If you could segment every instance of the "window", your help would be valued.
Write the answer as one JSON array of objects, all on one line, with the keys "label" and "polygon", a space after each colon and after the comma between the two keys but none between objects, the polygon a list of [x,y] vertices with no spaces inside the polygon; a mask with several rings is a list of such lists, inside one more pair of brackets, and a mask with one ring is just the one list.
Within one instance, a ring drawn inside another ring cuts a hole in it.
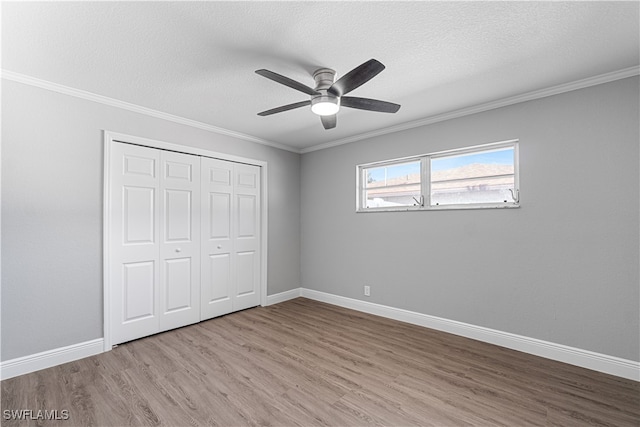
[{"label": "window", "polygon": [[453,154],[430,157],[430,195],[431,205],[439,206],[446,205],[507,203],[514,201],[511,194],[515,189],[515,165],[514,158],[515,146],[510,146],[493,149],[474,150],[463,154]]},{"label": "window", "polygon": [[392,207],[405,206],[412,206],[420,199],[421,193],[421,160],[406,162],[400,162],[368,168],[366,171],[364,186],[366,208]]},{"label": "window", "polygon": [[357,212],[375,211],[480,208],[519,207],[518,164],[518,148],[517,141],[509,141],[399,159],[357,166],[358,187]]}]

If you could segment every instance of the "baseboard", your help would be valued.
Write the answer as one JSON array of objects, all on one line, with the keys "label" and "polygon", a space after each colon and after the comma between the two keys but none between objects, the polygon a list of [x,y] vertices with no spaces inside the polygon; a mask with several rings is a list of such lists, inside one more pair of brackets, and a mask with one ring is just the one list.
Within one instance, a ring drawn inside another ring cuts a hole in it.
[{"label": "baseboard", "polygon": [[31,355],[13,359],[0,363],[0,379],[6,379],[33,372],[101,353],[104,351],[103,344],[103,338],[46,351]]},{"label": "baseboard", "polygon": [[[268,296],[267,305],[277,304],[300,296],[311,299],[359,311],[466,337],[558,361],[633,380],[640,381],[640,363],[612,356],[491,329],[410,311],[303,288],[297,288],[291,290]],[[0,379],[3,380],[98,354],[103,352],[103,338],[85,342],[14,359],[0,363]]]},{"label": "baseboard", "polygon": [[308,289],[301,288],[300,295],[307,298],[375,315],[450,333],[512,349],[585,368],[633,380],[640,381],[640,363],[625,359],[545,341],[446,319],[401,309]]},{"label": "baseboard", "polygon": [[272,295],[267,295],[267,306],[279,303],[296,298],[301,296],[301,288],[297,288],[287,291],[286,291]]}]

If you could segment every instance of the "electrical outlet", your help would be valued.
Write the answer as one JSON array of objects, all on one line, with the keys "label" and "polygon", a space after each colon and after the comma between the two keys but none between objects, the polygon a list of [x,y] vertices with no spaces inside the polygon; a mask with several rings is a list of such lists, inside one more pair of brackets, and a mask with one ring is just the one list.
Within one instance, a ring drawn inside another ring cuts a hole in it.
[{"label": "electrical outlet", "polygon": [[370,286],[366,285],[364,287],[364,295],[366,296],[370,296]]}]

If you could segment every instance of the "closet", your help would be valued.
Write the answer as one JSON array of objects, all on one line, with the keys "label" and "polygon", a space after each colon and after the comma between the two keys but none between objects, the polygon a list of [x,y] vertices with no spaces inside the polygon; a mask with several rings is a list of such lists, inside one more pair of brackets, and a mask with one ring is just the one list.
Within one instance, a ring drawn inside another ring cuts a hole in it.
[{"label": "closet", "polygon": [[109,152],[109,257],[110,321],[111,343],[116,344],[219,316],[260,304],[261,257],[260,252],[260,167],[252,165],[124,143],[113,142]]}]

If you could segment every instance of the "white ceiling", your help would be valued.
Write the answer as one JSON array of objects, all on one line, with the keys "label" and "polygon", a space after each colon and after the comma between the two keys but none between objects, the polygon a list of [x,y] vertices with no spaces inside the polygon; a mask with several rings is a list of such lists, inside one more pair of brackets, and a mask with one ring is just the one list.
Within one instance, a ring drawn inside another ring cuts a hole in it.
[{"label": "white ceiling", "polygon": [[[200,2],[85,2],[2,2],[2,66],[4,70],[94,93],[285,146],[295,151],[346,140],[378,130],[639,65],[639,2]],[[349,94],[402,104],[396,115],[343,108],[339,113],[337,129],[326,130],[308,107],[265,117],[256,116],[259,111],[307,99],[307,95],[254,74],[255,69],[265,68],[313,87],[312,72],[319,67],[335,68],[339,77],[372,57],[386,65],[385,71]]]}]

